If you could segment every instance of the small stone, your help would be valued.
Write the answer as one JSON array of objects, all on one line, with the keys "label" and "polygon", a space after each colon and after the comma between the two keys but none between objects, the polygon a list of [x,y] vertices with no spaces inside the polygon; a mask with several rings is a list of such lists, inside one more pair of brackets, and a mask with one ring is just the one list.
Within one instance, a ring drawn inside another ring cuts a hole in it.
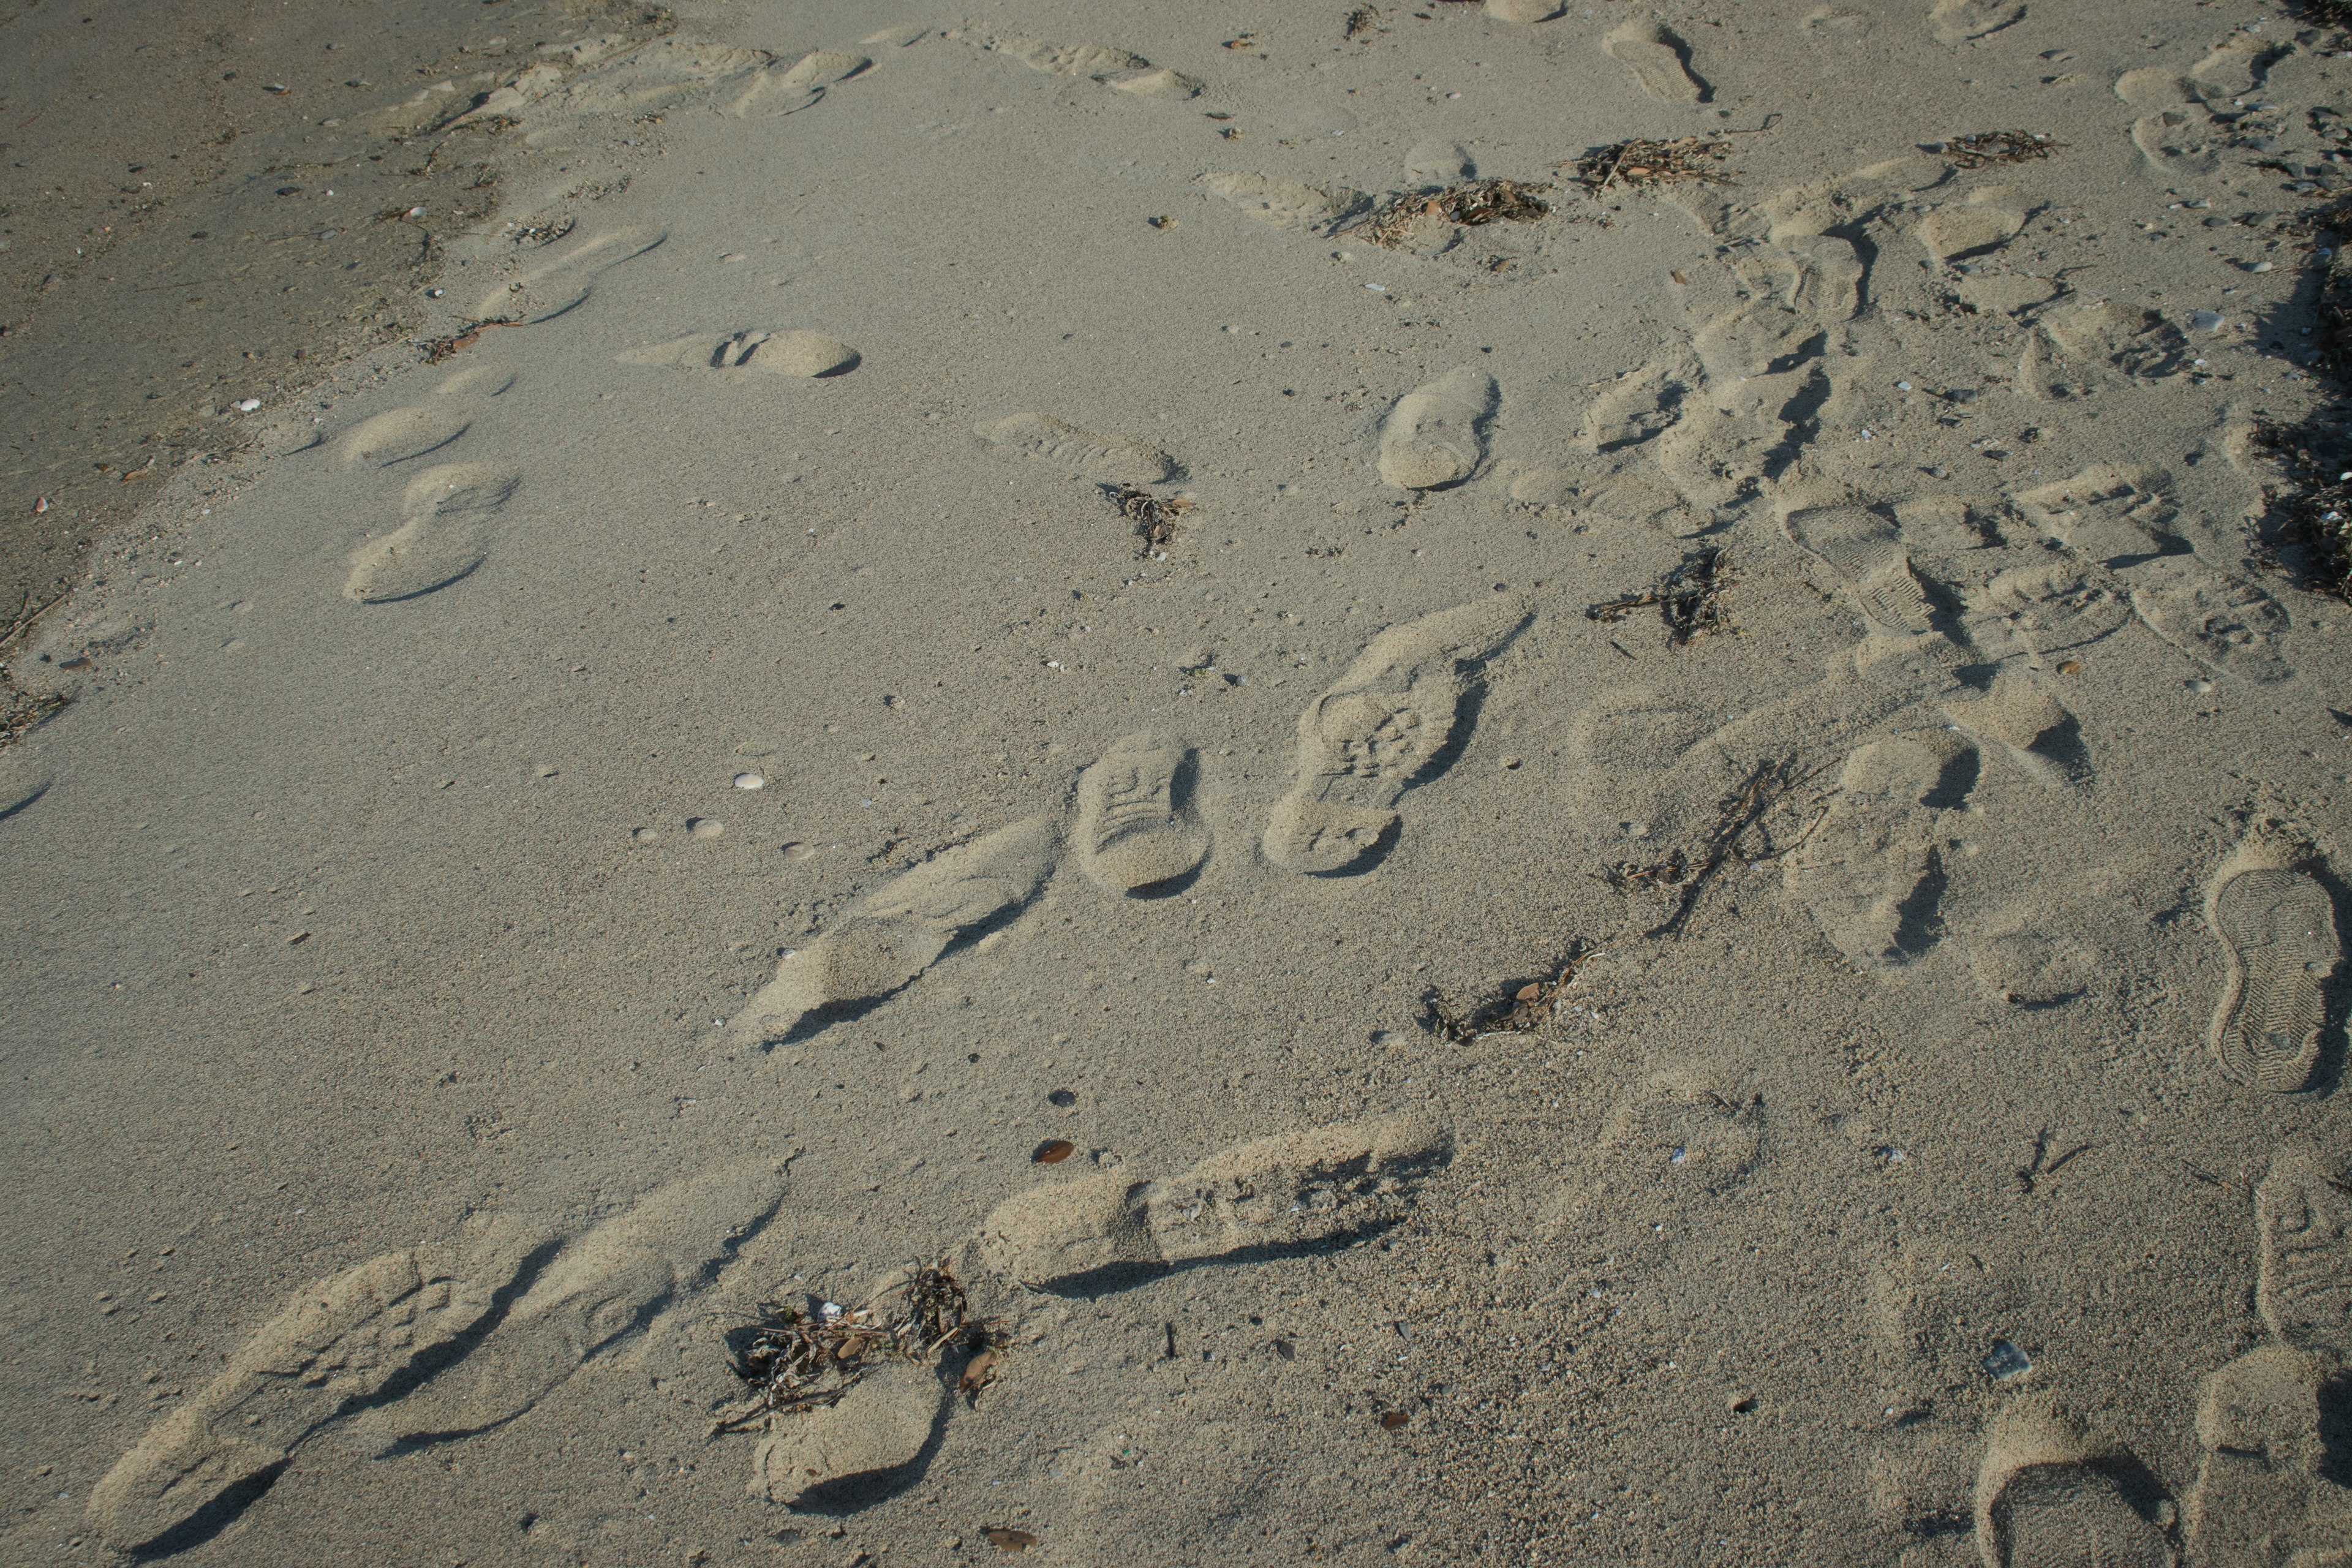
[{"label": "small stone", "polygon": [[1517,754],[1506,755],[1501,761],[1501,766],[1507,770],[1516,770],[1523,766],[1523,759]]},{"label": "small stone", "polygon": [[715,818],[697,817],[688,820],[688,828],[692,837],[702,838],[711,838],[720,836],[724,830],[723,824]]},{"label": "small stone", "polygon": [[763,776],[756,773],[746,772],[734,775],[732,782],[736,788],[748,791],[757,791],[764,788],[767,782]]}]

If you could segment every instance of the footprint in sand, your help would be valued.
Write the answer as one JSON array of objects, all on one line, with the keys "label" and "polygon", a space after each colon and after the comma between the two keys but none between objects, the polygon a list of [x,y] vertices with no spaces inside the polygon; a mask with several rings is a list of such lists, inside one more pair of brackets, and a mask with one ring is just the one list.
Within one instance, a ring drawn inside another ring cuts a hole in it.
[{"label": "footprint in sand", "polygon": [[780,1042],[810,1015],[885,997],[919,977],[959,938],[1027,904],[1053,869],[1059,839],[1051,819],[1040,816],[1010,826],[940,854],[854,904],[844,919],[780,963],[775,978],[752,997],[730,1026],[738,1036],[757,1043]]},{"label": "footprint in sand", "polygon": [[2294,679],[2297,671],[2285,659],[2282,645],[2290,628],[2289,615],[2277,600],[2256,584],[2209,571],[2189,554],[2149,560],[2121,574],[2129,586],[2132,608],[2142,623],[2181,652],[2221,672],[2264,685]]},{"label": "footprint in sand", "polygon": [[761,373],[804,378],[820,378],[847,374],[861,363],[859,353],[836,340],[813,331],[775,329],[749,329],[730,333],[689,335],[625,352],[615,357],[618,363],[688,370],[708,369],[733,373]]},{"label": "footprint in sand", "polygon": [[447,377],[435,389],[434,395],[441,397],[490,399],[502,395],[513,386],[517,378],[512,371],[501,366],[485,364],[467,367]]},{"label": "footprint in sand", "polygon": [[1942,937],[1938,910],[1946,879],[1936,842],[1938,807],[1961,791],[1946,784],[1948,774],[1973,774],[1975,758],[1958,745],[1940,752],[1917,741],[1900,737],[1864,744],[1847,759],[1834,800],[1799,848],[1784,858],[1784,887],[1809,909],[1823,934],[1851,961],[1864,966],[1897,966],[1922,955]]},{"label": "footprint in sand", "polygon": [[752,72],[719,112],[734,119],[779,117],[804,110],[822,100],[830,87],[859,76],[873,64],[867,57],[824,49],[804,56],[789,65]]},{"label": "footprint in sand", "polygon": [[2081,740],[2078,721],[2025,670],[2003,669],[1980,695],[1945,702],[1940,708],[1946,718],[1981,744],[1991,742],[2024,771],[2046,784],[2077,785],[2091,783],[2095,773]]},{"label": "footprint in sand", "polygon": [[2015,493],[2017,509],[2043,534],[2078,555],[2114,567],[2126,566],[2161,555],[2188,553],[2191,545],[2171,527],[2179,509],[2164,493],[2172,487],[2171,477],[2161,470],[2102,463],[2088,466],[2064,479]]},{"label": "footprint in sand", "polygon": [[1915,232],[1923,247],[1939,263],[1949,263],[1981,256],[2000,248],[2021,230],[2028,216],[2014,190],[2005,186],[1991,186],[1971,192],[1962,202],[1939,208],[1921,220]]},{"label": "footprint in sand", "polygon": [[2174,375],[2186,369],[2194,353],[2179,328],[2155,311],[2113,300],[2099,300],[2053,310],[2040,321],[2063,363],[2104,364],[2135,378],[2157,378]]},{"label": "footprint in sand", "polygon": [[751,1497],[785,1507],[824,1509],[891,1489],[899,1474],[917,1463],[938,1434],[951,1405],[951,1389],[939,1370],[913,1362],[893,1362],[864,1375],[835,1405],[800,1414],[772,1428],[755,1447],[749,1492]]},{"label": "footprint in sand", "polygon": [[499,515],[521,481],[519,474],[485,464],[455,464],[430,468],[408,484],[403,501],[404,522],[391,533],[364,542],[353,554],[344,596],[363,604],[411,599],[446,585],[470,574],[486,559]]},{"label": "footprint in sand", "polygon": [[1248,172],[1213,172],[1201,175],[1195,183],[1254,217],[1277,227],[1290,228],[1327,237],[1371,206],[1371,198],[1364,192],[1343,186],[1313,186]]},{"label": "footprint in sand", "polygon": [[2329,983],[2341,955],[2330,894],[2306,866],[2274,863],[2289,858],[2250,845],[2217,878],[2207,901],[2207,921],[2230,954],[2231,971],[2211,1025],[2210,1043],[2225,1073],[2238,1082],[2282,1093],[2308,1088],[2319,1066]]},{"label": "footprint in sand", "polygon": [[2258,1242],[2257,1308],[2265,1326],[2279,1342],[2298,1352],[2317,1352],[2340,1363],[2352,1363],[2352,1198],[2309,1149],[2290,1143],[2278,1149],[2254,1194]]},{"label": "footprint in sand", "polygon": [[1990,657],[2000,658],[2014,652],[2042,659],[2086,647],[2115,633],[2133,618],[2127,596],[2094,572],[2060,559],[2004,569],[1969,599],[1968,638]]},{"label": "footprint in sand", "polygon": [[566,312],[587,300],[600,274],[660,245],[667,237],[666,229],[638,225],[592,237],[551,260],[525,268],[485,294],[473,312],[478,320],[539,323]]},{"label": "footprint in sand", "polygon": [[977,35],[960,30],[944,35],[971,44],[986,51],[1003,54],[1043,73],[1095,81],[1139,97],[1189,99],[1202,90],[1199,81],[1116,47],[1094,44],[1063,45],[1024,37]]},{"label": "footprint in sand", "polygon": [[1683,1071],[1656,1072],[1614,1105],[1601,1128],[1600,1143],[1608,1162],[1602,1187],[1621,1192],[1628,1188],[1694,1189],[1719,1196],[1744,1184],[1762,1163],[1766,1153],[1766,1128],[1762,1098],[1727,1095],[1712,1083]]},{"label": "footprint in sand", "polygon": [[1209,836],[1194,816],[1192,798],[1198,762],[1191,749],[1163,735],[1143,731],[1122,739],[1080,775],[1077,789],[1079,813],[1076,836],[1079,866],[1092,880],[1115,892],[1141,898],[1176,891],[1206,858]]},{"label": "footprint in sand", "polygon": [[266,1491],[304,1443],[339,1418],[358,1415],[395,1435],[457,1432],[452,1406],[436,1403],[440,1381],[494,1346],[483,1380],[499,1391],[492,1405],[463,1408],[520,1414],[563,1376],[680,1293],[708,1282],[709,1272],[775,1210],[784,1185],[779,1169],[753,1160],[666,1189],[572,1246],[528,1224],[500,1218],[457,1248],[422,1247],[383,1255],[308,1287],[229,1358],[227,1367],[191,1400],[162,1420],[92,1488],[89,1511],[108,1542],[127,1552],[157,1556],[210,1538]]},{"label": "footprint in sand", "polygon": [[1979,1473],[1975,1506],[1975,1540],[1985,1568],[2068,1568],[2095,1564],[2101,1568],[2173,1568],[2176,1558],[2161,1525],[2135,1508],[2119,1479],[2140,1472],[2129,1456],[2097,1446],[2052,1415],[2030,1407],[2005,1409],[1998,1418]]},{"label": "footprint in sand", "polygon": [[356,467],[387,467],[436,451],[455,442],[471,427],[472,414],[459,407],[430,405],[388,410],[362,421],[336,442],[337,456],[344,464]]},{"label": "footprint in sand", "polygon": [[1710,100],[1710,89],[1689,70],[1690,51],[1685,40],[1661,24],[1648,20],[1627,21],[1606,35],[1601,48],[1630,70],[1643,93],[1662,103],[1694,104]]},{"label": "footprint in sand", "polygon": [[1929,13],[1929,26],[1937,41],[1951,48],[2001,30],[2023,19],[2028,9],[2024,0],[1937,0]]},{"label": "footprint in sand", "polygon": [[1418,490],[1445,488],[1461,483],[1474,473],[1486,454],[1482,430],[1498,403],[1498,391],[1493,377],[1474,365],[1465,365],[1403,395],[1381,424],[1377,465],[1382,479],[1395,488]]},{"label": "footprint in sand", "polygon": [[2341,1372],[2339,1362],[2282,1345],[2269,1345],[2245,1353],[2207,1377],[2200,1394],[2195,1429],[2202,1455],[2182,1521],[2189,1562],[2204,1568],[2252,1568],[2284,1562],[2305,1568],[2347,1562],[2342,1549],[2352,1545],[2352,1495],[2332,1475],[2326,1429],[2336,1425],[2326,1387]]},{"label": "footprint in sand", "polygon": [[1299,719],[1294,787],[1274,808],[1262,845],[1269,859],[1286,869],[1322,877],[1367,871],[1392,842],[1400,821],[1395,805],[1405,789],[1440,771],[1454,756],[1460,708],[1471,690],[1475,669],[1526,624],[1530,612],[1515,597],[1500,595],[1381,631],[1332,688],[1308,706]]},{"label": "footprint in sand", "polygon": [[1564,14],[1567,7],[1563,0],[1486,0],[1484,8],[1487,15],[1507,22],[1528,25],[1548,21]]},{"label": "footprint in sand", "polygon": [[1790,538],[1830,565],[1842,579],[1870,622],[1881,630],[1916,636],[1932,630],[1930,605],[1926,591],[1912,571],[1896,525],[1875,513],[1855,506],[1796,510],[1784,522]]},{"label": "footprint in sand", "polygon": [[1098,435],[1042,414],[1024,413],[981,425],[974,433],[992,447],[1007,454],[1037,459],[1064,469],[1074,477],[1105,484],[1140,485],[1157,483],[1173,477],[1178,468],[1164,452],[1121,437]]},{"label": "footprint in sand", "polygon": [[1391,1226],[1407,1212],[1421,1184],[1451,1161],[1451,1135],[1415,1116],[1402,1115],[1276,1136],[1226,1149],[1168,1181],[1147,1181],[1115,1172],[1044,1184],[1002,1203],[982,1225],[979,1251],[987,1267],[1031,1288],[1066,1295],[1092,1294],[1141,1282],[1181,1266],[1304,1251]]},{"label": "footprint in sand", "polygon": [[503,1425],[527,1414],[564,1380],[713,1282],[719,1269],[778,1209],[787,1184],[782,1168],[766,1158],[751,1157],[662,1187],[562,1247],[539,1269],[477,1351],[412,1394],[365,1413],[357,1424],[362,1450],[381,1455],[456,1440]]}]

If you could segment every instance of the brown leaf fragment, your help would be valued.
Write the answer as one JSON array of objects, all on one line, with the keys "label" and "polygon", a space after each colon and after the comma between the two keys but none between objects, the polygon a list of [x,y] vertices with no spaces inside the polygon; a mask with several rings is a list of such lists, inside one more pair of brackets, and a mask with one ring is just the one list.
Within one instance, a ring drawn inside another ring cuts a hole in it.
[{"label": "brown leaf fragment", "polygon": [[1021,1552],[1038,1543],[1038,1537],[1029,1531],[1005,1527],[985,1527],[981,1532],[992,1546],[1007,1552]]},{"label": "brown leaf fragment", "polygon": [[1411,1418],[1408,1413],[1402,1410],[1392,1409],[1384,1413],[1381,1417],[1381,1424],[1384,1430],[1392,1432],[1402,1428],[1408,1424]]},{"label": "brown leaf fragment", "polygon": [[1068,1140],[1055,1139],[1042,1142],[1032,1153],[1033,1163],[1042,1164],[1058,1163],[1069,1158],[1076,1151],[1076,1145]]},{"label": "brown leaf fragment", "polygon": [[959,1378],[959,1392],[965,1396],[968,1402],[975,1405],[980,1392],[995,1381],[997,1374],[997,1356],[993,1351],[982,1350],[972,1357]]}]

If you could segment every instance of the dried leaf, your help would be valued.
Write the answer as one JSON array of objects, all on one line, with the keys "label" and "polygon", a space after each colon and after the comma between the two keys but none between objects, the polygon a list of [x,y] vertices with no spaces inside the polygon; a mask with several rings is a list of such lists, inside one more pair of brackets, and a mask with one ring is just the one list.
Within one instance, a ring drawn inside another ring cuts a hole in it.
[{"label": "dried leaf", "polygon": [[2083,667],[2080,660],[2069,659],[2057,666],[2057,673],[2061,675],[2072,675],[2079,672]]},{"label": "dried leaf", "polygon": [[1381,1415],[1381,1424],[1385,1430],[1395,1431],[1404,1427],[1412,1418],[1406,1411],[1391,1409]]},{"label": "dried leaf", "polygon": [[1027,1531],[1005,1527],[986,1527],[981,1532],[990,1544],[1003,1552],[1021,1552],[1038,1542],[1038,1537]]},{"label": "dried leaf", "polygon": [[1043,1164],[1055,1164],[1069,1158],[1076,1151],[1076,1145],[1068,1140],[1055,1139],[1042,1142],[1032,1154],[1033,1163]]},{"label": "dried leaf", "polygon": [[959,1392],[974,1403],[980,1392],[996,1379],[997,1356],[993,1351],[982,1350],[969,1362],[959,1380]]}]

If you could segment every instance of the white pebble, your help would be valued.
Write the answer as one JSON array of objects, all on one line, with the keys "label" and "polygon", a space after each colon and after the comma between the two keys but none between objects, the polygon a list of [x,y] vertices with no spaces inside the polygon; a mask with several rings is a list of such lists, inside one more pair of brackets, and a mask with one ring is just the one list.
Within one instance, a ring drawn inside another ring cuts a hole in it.
[{"label": "white pebble", "polygon": [[735,774],[732,782],[735,787],[742,790],[752,791],[763,789],[767,782],[761,774],[747,772]]},{"label": "white pebble", "polygon": [[247,398],[239,401],[234,405],[237,410],[245,412],[251,412],[258,409],[261,405],[261,401],[257,398]]},{"label": "white pebble", "polygon": [[718,820],[705,817],[689,819],[688,826],[689,833],[694,837],[707,838],[718,837],[724,832],[723,824]]}]

